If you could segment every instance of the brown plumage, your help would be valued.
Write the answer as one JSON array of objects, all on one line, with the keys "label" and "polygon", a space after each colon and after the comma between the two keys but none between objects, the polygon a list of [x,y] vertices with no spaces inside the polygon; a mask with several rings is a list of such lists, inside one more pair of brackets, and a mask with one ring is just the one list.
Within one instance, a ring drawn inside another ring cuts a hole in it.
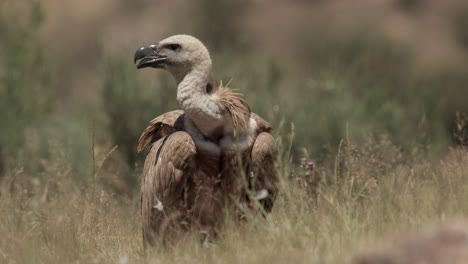
[{"label": "brown plumage", "polygon": [[150,121],[150,125],[145,129],[139,139],[138,146],[138,152],[140,152],[149,144],[173,133],[176,131],[183,131],[183,110],[173,110],[175,111],[168,112]]},{"label": "brown plumage", "polygon": [[219,103],[224,106],[231,116],[234,127],[238,129],[243,131],[248,129],[249,122],[251,113],[250,108],[245,100],[243,99],[241,94],[235,92],[227,87],[223,87],[221,83],[221,86],[215,90],[215,94],[218,98]]},{"label": "brown plumage", "polygon": [[[203,45],[193,37],[181,35],[168,38],[151,47],[152,51],[147,51],[145,47],[137,51],[138,68],[147,67],[164,68],[173,74],[178,83],[177,96],[183,110],[175,110],[164,114],[152,120],[139,139],[138,150],[149,149],[144,168],[141,187],[141,208],[144,243],[152,245],[159,241],[165,244],[173,244],[180,240],[188,230],[197,230],[205,241],[216,235],[222,226],[225,214],[240,216],[248,208],[266,213],[271,211],[277,191],[278,179],[274,164],[275,158],[274,140],[271,134],[271,126],[264,120],[250,111],[249,106],[240,94],[221,84],[216,84],[208,89],[212,82],[207,78],[211,70],[211,61]],[[181,65],[176,64],[182,60],[184,65],[191,65],[189,72]],[[164,58],[165,65],[158,61],[160,57]],[[190,51],[184,54],[184,49]],[[164,50],[169,45],[170,49]]]}]

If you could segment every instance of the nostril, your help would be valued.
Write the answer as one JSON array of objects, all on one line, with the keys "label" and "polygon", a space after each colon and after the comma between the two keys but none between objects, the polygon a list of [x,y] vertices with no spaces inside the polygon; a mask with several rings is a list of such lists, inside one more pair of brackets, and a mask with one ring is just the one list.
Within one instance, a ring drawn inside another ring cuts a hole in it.
[{"label": "nostril", "polygon": [[149,46],[152,50],[156,50],[157,49],[157,45],[153,45],[155,44]]}]

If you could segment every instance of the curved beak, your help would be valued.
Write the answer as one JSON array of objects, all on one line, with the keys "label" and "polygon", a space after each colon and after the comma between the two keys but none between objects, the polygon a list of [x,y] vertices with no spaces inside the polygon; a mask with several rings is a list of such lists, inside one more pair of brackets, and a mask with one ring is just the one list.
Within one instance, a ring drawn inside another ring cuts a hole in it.
[{"label": "curved beak", "polygon": [[158,54],[159,50],[157,45],[149,45],[151,46],[142,47],[135,52],[134,58],[134,62],[136,65],[138,69],[149,67],[157,68],[161,68],[166,60],[166,56]]}]

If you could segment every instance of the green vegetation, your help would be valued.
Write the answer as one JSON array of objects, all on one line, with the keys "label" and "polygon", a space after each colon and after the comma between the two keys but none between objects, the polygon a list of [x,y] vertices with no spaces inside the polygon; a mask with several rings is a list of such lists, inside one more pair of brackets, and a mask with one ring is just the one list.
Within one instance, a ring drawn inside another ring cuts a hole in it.
[{"label": "green vegetation", "polygon": [[20,26],[14,23],[7,22],[10,17],[0,17],[0,35],[2,36],[0,44],[0,121],[2,124],[2,133],[0,133],[0,165],[0,171],[3,171],[6,162],[12,162],[27,144],[26,139],[33,134],[39,125],[41,119],[45,117],[50,111],[51,105],[53,101],[51,97],[52,93],[48,86],[48,72],[42,55],[42,51],[36,39],[36,32],[41,19],[39,7],[36,6],[33,10],[30,21],[24,26]]},{"label": "green vegetation", "polygon": [[[314,27],[299,30],[295,57],[284,61],[278,56],[257,55],[258,48],[242,38],[239,22],[229,9],[248,10],[247,1],[240,2],[200,0],[192,30],[207,40],[213,51],[216,75],[225,82],[233,77],[232,86],[241,90],[255,111],[273,124],[280,151],[277,167],[281,173],[281,192],[270,219],[253,218],[241,227],[230,223],[213,248],[205,249],[194,239],[168,252],[158,249],[144,254],[139,225],[139,181],[144,155],[136,152],[137,138],[151,119],[161,113],[178,108],[173,80],[166,74],[156,74],[150,77],[137,72],[131,60],[132,51],[123,51],[124,55],[101,61],[100,84],[91,96],[96,101],[74,100],[62,106],[54,80],[55,70],[46,57],[38,35],[44,17],[39,5],[33,5],[29,20],[19,22],[0,12],[0,182],[0,263],[117,263],[120,257],[128,256],[128,263],[167,263],[171,262],[220,263],[285,263],[347,263],[362,243],[395,228],[408,228],[467,214],[468,158],[468,113],[468,73],[465,68],[441,69],[431,73],[418,71],[411,48],[392,42],[369,28],[351,31],[346,34],[327,34]],[[455,18],[454,27],[463,46],[466,41],[466,18]],[[413,10],[420,1],[399,1],[404,8]],[[210,31],[204,30],[213,20],[224,20]]]}]

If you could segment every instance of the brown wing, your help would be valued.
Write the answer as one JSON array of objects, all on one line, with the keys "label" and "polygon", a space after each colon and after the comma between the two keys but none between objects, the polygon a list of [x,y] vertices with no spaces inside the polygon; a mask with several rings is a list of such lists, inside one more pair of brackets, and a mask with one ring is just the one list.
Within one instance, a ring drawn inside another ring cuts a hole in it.
[{"label": "brown wing", "polygon": [[158,140],[163,137],[171,134],[177,131],[183,130],[183,118],[184,114],[183,110],[174,110],[161,115],[150,121],[149,125],[143,132],[139,139],[138,147],[137,148],[139,152],[143,150],[146,146]]},{"label": "brown wing", "polygon": [[275,166],[276,154],[276,148],[274,140],[271,134],[266,132],[262,132],[257,136],[252,149],[252,162],[254,175],[257,177],[253,187],[257,194],[257,199],[267,213],[271,211],[278,191],[278,173]]},{"label": "brown wing", "polygon": [[194,162],[196,151],[195,145],[189,134],[185,132],[178,131],[156,141],[152,146],[148,154],[145,162],[141,186],[141,209],[143,234],[144,242],[152,245],[155,241],[170,242],[171,237],[175,239],[182,227],[186,216],[186,202],[185,197],[187,178],[193,171]]},{"label": "brown wing", "polygon": [[252,112],[251,114],[251,118],[252,118],[256,121],[257,125],[257,129],[258,133],[265,132],[271,133],[272,129],[271,125],[266,121],[262,118],[256,114]]}]

